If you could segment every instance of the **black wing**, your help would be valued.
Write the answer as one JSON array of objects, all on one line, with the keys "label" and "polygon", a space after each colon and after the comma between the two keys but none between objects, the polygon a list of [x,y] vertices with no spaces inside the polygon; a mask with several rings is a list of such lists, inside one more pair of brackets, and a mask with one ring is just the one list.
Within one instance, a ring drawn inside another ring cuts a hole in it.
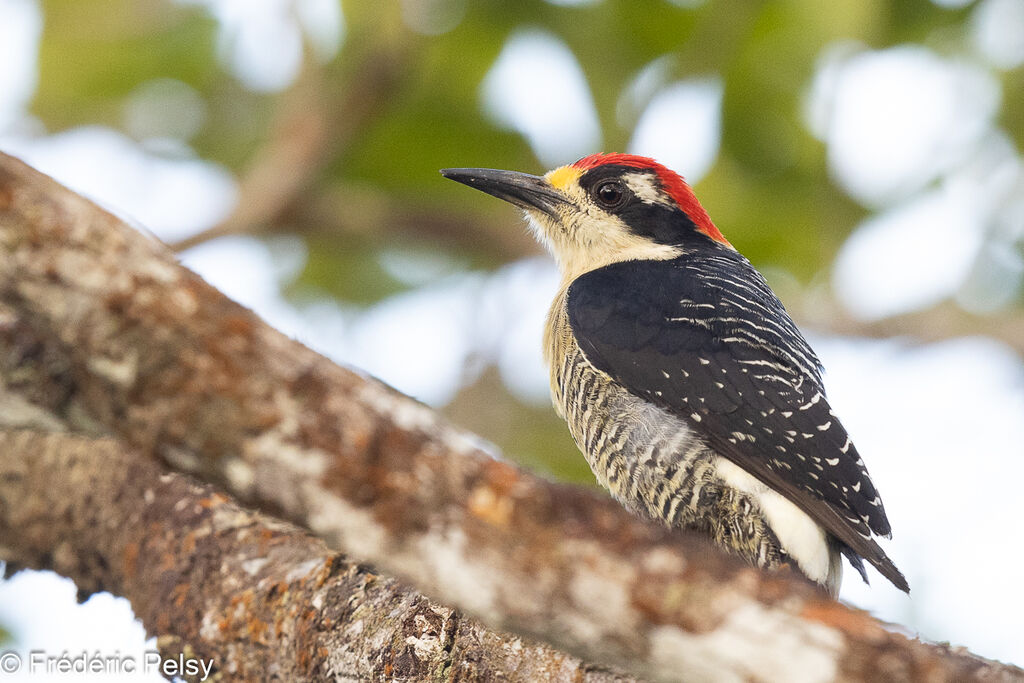
[{"label": "black wing", "polygon": [[705,439],[709,446],[790,499],[845,545],[844,554],[864,574],[858,555],[869,561],[898,588],[909,591],[905,579],[873,539],[871,533],[888,536],[891,530],[882,503],[852,442],[828,404],[821,379],[819,361],[766,282],[741,254],[725,248],[706,254],[689,254],[670,261],[626,261],[590,271],[574,281],[568,291],[568,321],[588,360],[632,392],[680,416]]}]

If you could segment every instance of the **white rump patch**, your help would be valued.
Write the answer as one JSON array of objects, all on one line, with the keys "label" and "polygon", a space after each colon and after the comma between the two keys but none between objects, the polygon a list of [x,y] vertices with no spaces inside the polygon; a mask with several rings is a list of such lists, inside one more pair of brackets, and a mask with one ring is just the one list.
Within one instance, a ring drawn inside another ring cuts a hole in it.
[{"label": "white rump patch", "polygon": [[716,470],[727,484],[752,495],[758,503],[783,547],[807,576],[818,583],[825,584],[828,578],[830,563],[830,554],[825,532],[813,519],[781,494],[772,489],[732,462],[719,456],[715,463]]}]

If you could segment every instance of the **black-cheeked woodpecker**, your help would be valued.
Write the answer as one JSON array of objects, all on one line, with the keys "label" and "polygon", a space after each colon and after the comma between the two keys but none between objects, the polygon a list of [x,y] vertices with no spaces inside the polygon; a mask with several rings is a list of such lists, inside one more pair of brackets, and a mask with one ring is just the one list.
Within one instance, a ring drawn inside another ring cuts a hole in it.
[{"label": "black-cheeked woodpecker", "polygon": [[695,528],[757,567],[794,566],[836,596],[842,577],[841,554],[866,578],[863,558],[900,589],[909,591],[907,582],[873,537],[891,535],[881,500],[856,449],[825,397],[819,360],[762,276],[720,233],[681,176],[648,158],[623,154],[591,155],[540,177],[518,172],[470,168],[442,170],[445,176],[505,200],[524,210],[537,237],[554,255],[563,279],[549,312],[544,341],[554,403],[598,479],[625,507],[674,527]]}]

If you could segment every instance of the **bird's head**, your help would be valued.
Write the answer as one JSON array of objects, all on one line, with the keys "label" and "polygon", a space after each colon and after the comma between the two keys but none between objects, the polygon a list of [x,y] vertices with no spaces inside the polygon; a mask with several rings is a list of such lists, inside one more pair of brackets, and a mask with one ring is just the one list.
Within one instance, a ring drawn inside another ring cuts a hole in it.
[{"label": "bird's head", "polygon": [[537,236],[553,254],[566,280],[571,280],[587,271],[620,261],[674,258],[693,248],[732,248],[712,222],[690,188],[678,174],[649,158],[624,154],[596,154],[551,171],[542,177],[514,171],[471,168],[445,169],[441,171],[444,176],[508,201],[524,210]]}]

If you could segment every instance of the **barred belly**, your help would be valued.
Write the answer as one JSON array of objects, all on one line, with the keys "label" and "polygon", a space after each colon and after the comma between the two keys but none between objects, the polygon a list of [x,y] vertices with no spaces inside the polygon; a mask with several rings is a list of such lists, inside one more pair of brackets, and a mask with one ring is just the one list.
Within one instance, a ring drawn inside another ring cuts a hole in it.
[{"label": "barred belly", "polygon": [[628,509],[673,527],[687,527],[709,535],[718,545],[731,550],[755,566],[773,568],[788,559],[758,502],[756,494],[732,486],[721,473],[732,465],[709,449],[682,420],[632,394],[590,365],[568,328],[563,295],[553,305],[545,338],[551,377],[552,398],[557,411],[564,417],[574,440],[586,458],[599,483]]}]

